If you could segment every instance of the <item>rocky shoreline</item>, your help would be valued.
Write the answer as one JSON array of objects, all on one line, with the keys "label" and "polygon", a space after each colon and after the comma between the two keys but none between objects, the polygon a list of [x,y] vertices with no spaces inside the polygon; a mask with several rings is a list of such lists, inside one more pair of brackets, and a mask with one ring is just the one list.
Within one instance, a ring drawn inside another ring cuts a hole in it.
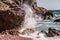
[{"label": "rocky shoreline", "polygon": [[[33,30],[34,29],[29,29],[25,30],[25,33],[23,34],[19,32],[16,30],[7,30],[1,33],[0,34],[0,40],[30,40],[34,39],[35,36],[33,38],[33,36],[34,34],[35,35]],[[60,30],[56,30],[56,29],[49,28],[47,33],[46,31],[37,32],[37,35],[40,35],[41,33],[46,35],[48,37],[52,37],[52,38],[56,36],[60,36]],[[24,35],[27,37],[21,36],[19,36],[19,34],[22,35]],[[39,39],[39,36],[36,36],[37,39]],[[30,36],[32,37],[30,39],[29,35]],[[28,36],[25,35],[26,33]],[[28,33],[28,31],[29,31],[29,32]],[[42,34],[42,36],[43,36],[43,35]],[[33,35],[32,36],[31,33],[32,35]]]},{"label": "rocky shoreline", "polygon": [[30,38],[25,37],[27,38],[23,37],[22,37],[18,35],[20,33],[16,30],[5,30],[7,31],[2,31],[4,32],[0,33],[0,40],[33,40]]},{"label": "rocky shoreline", "polygon": [[[33,10],[34,14],[35,14],[39,16],[41,15],[41,18],[43,18],[44,21],[45,19],[51,19],[53,17],[53,13],[50,11],[42,7],[39,7],[37,6],[36,0],[0,0],[0,40],[32,40],[31,38],[25,38],[25,37],[21,37],[18,35],[19,32],[18,31],[19,31],[19,29],[21,29],[24,21],[24,17],[25,17],[25,11],[22,9],[22,5],[25,4],[25,3],[28,4],[31,8]],[[29,31],[30,31],[30,33],[33,33],[34,31],[32,29],[27,29],[27,31],[25,30],[26,32],[29,33]],[[18,29],[18,31],[16,31],[16,29]],[[12,29],[15,29],[15,30],[12,30]],[[12,31],[10,31],[11,29]],[[31,30],[31,31],[30,30]],[[49,34],[49,33],[48,33]]]},{"label": "rocky shoreline", "polygon": [[[49,11],[46,9],[42,7],[38,7],[37,4],[36,0],[28,0],[30,1],[26,0],[17,0],[19,1],[13,0],[0,0],[0,6],[1,4],[0,9],[0,30],[2,31],[12,29],[17,28],[21,28],[23,24],[24,20],[25,14],[24,10],[22,9],[22,5],[25,3],[29,5],[33,11],[35,15],[41,16],[41,18],[45,19],[43,20],[47,19],[51,19],[53,17],[53,13],[50,11]],[[2,29],[3,29],[4,30],[2,30]]]}]

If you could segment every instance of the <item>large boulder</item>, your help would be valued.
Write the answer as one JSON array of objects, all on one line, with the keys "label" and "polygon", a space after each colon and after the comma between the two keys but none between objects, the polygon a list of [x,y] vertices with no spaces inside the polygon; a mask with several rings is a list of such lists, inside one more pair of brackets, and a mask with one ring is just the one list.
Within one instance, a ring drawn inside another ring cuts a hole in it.
[{"label": "large boulder", "polygon": [[18,28],[19,24],[20,26],[21,24],[24,19],[24,17],[22,16],[14,15],[14,13],[8,10],[4,11],[1,11],[0,9],[0,31],[9,30],[9,29]]}]

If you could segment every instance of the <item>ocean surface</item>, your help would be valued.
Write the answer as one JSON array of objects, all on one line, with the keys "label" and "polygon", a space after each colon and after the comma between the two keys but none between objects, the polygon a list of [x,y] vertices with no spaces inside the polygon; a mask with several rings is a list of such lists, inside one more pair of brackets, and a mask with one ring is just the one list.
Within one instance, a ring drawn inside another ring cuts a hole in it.
[{"label": "ocean surface", "polygon": [[43,20],[38,23],[41,23],[37,26],[39,27],[34,28],[38,31],[44,30],[47,31],[49,27],[54,28],[58,30],[60,30],[60,22],[54,22],[55,19],[60,19],[60,10],[53,10],[54,17],[52,18],[54,19],[47,20]]}]

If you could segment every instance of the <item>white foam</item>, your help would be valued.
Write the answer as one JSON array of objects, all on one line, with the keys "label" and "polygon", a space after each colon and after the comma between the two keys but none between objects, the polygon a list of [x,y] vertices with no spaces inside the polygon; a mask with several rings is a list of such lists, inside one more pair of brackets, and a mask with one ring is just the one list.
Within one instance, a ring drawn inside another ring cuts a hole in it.
[{"label": "white foam", "polygon": [[58,16],[60,16],[60,15],[55,14],[56,18]]},{"label": "white foam", "polygon": [[30,38],[32,38],[34,40],[60,40],[60,37],[59,36],[51,37],[46,37],[44,33],[41,33],[38,35],[37,36],[38,32],[33,33],[28,35],[22,35],[20,34],[19,36]]},{"label": "white foam", "polygon": [[[38,22],[42,20],[40,16],[35,15],[31,8],[28,4],[24,4],[23,3],[22,8],[25,12],[25,17],[23,25],[23,28],[20,30],[18,31],[23,32],[25,30],[27,29],[25,28],[33,28],[37,27],[37,24],[40,23]],[[24,35],[20,34],[18,35],[23,37],[32,38],[34,40],[60,40],[60,37],[45,37],[45,34],[44,33],[34,32],[35,33],[30,33],[29,36],[26,32]],[[44,22],[47,23],[52,23],[50,22]],[[39,34],[39,35],[36,34],[40,33]],[[48,24],[47,26],[49,26]],[[48,19],[48,21],[49,21],[49,20]]]},{"label": "white foam", "polygon": [[28,28],[33,28],[37,27],[38,21],[42,20],[41,17],[35,14],[34,13],[31,8],[28,4],[24,4],[23,3],[22,8],[25,12],[25,16],[24,20],[23,27]]}]

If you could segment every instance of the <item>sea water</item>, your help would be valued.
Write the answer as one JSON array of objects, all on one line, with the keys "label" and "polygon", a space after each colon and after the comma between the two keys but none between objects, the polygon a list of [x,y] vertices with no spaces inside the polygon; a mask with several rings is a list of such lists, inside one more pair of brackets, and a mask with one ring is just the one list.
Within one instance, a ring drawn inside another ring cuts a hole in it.
[{"label": "sea water", "polygon": [[[23,8],[22,8],[25,11],[25,19],[24,19],[23,28],[21,30],[18,31],[23,32],[26,28],[32,28],[35,29],[35,32],[28,35],[27,34],[22,35],[22,34],[19,34],[19,36],[22,36],[22,37],[32,38],[33,40],[60,40],[60,36],[57,37],[57,36],[56,37],[48,37],[44,33],[41,33],[40,31],[42,30],[44,30],[44,31],[48,31],[48,29],[49,27],[54,28],[60,30],[60,23],[59,22],[54,22],[55,19],[60,19],[60,16],[59,16],[60,14],[58,14],[56,12],[54,12],[54,15],[55,15],[53,19],[50,19],[50,20],[41,20],[42,18],[40,16],[34,15],[34,13],[31,8],[28,4],[23,4]],[[35,16],[34,18],[33,16]],[[39,33],[39,35],[37,35]],[[37,19],[37,18],[39,18]],[[39,32],[40,32],[40,33]]]},{"label": "sea water", "polygon": [[[40,30],[48,31],[49,26],[50,27],[55,29],[60,30],[60,22],[53,22],[55,21],[53,20],[60,19],[60,11],[56,10],[57,11],[53,10],[54,12],[53,11],[54,17],[55,18],[48,20],[44,20],[40,21],[39,27],[34,28],[37,30],[35,31],[42,31]],[[50,37],[46,37],[45,34],[41,33],[40,34],[40,38],[36,39],[35,37],[35,40],[60,40],[60,36]],[[40,25],[41,24],[43,25]]]},{"label": "sea water", "polygon": [[60,22],[54,22],[54,20],[59,19],[60,19],[60,11],[56,10],[55,12],[53,9],[54,13],[53,11],[54,16],[53,19],[48,20],[44,20],[40,21],[41,22],[39,23],[43,25],[40,25],[41,26],[34,28],[38,31],[44,30],[47,31],[49,27],[59,30],[60,30]]}]

